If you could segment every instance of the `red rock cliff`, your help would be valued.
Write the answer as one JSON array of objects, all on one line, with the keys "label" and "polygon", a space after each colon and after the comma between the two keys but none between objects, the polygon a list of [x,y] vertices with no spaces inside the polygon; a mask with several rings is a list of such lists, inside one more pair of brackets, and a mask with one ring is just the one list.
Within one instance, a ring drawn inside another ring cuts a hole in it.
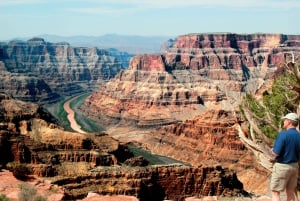
[{"label": "red rock cliff", "polygon": [[[169,40],[169,45],[161,55],[140,55],[133,58],[129,68],[121,72],[113,79],[87,98],[82,109],[90,116],[99,120],[102,124],[113,125],[110,129],[110,134],[125,141],[134,141],[154,152],[166,155],[189,162],[195,165],[206,163],[221,164],[236,170],[238,175],[249,190],[258,193],[265,193],[268,180],[268,171],[258,164],[256,157],[243,143],[234,125],[240,121],[234,114],[239,114],[238,106],[242,97],[246,92],[254,94],[268,83],[269,85],[278,66],[292,59],[292,53],[296,56],[300,54],[300,36],[294,36],[278,34],[256,34],[244,35],[225,33],[223,34],[192,34],[180,36],[173,41]],[[145,130],[131,131],[139,128],[155,127],[160,129],[145,134]],[[161,126],[171,124],[165,128]],[[131,126],[130,130],[125,128]],[[124,134],[124,138],[120,133]]]},{"label": "red rock cliff", "polygon": [[222,34],[193,34],[180,36],[172,42],[162,55],[139,55],[133,58],[128,69],[121,72],[113,79],[92,95],[86,100],[83,110],[92,117],[101,119],[102,123],[129,121],[140,126],[157,126],[193,118],[202,111],[206,109],[219,108],[231,110],[238,105],[241,95],[246,92],[254,93],[262,87],[274,74],[278,66],[291,59],[291,51],[297,56],[300,52],[300,36],[293,36],[278,34],[260,34],[244,35],[226,33]]}]

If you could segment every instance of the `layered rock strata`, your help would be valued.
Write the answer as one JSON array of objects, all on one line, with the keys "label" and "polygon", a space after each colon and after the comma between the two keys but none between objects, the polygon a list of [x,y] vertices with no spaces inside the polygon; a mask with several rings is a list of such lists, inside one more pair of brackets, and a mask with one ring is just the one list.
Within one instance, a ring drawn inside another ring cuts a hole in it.
[{"label": "layered rock strata", "polygon": [[98,83],[109,79],[124,68],[121,62],[111,55],[108,51],[95,48],[72,47],[67,43],[49,43],[40,38],[33,38],[26,42],[22,41],[12,41],[8,43],[0,43],[0,69],[1,73],[0,80],[0,92],[5,92],[10,94],[17,98],[28,101],[50,102],[58,98],[59,95],[68,95],[81,92],[88,89]]},{"label": "layered rock strata", "polygon": [[238,113],[229,112],[222,110],[218,111],[210,110],[190,120],[184,122],[162,127],[157,129],[151,133],[149,138],[139,141],[148,149],[157,154],[161,154],[187,162],[195,166],[199,166],[200,164],[211,165],[221,165],[224,167],[229,168],[235,171],[239,179],[243,184],[245,189],[258,195],[264,195],[268,193],[269,175],[269,171],[261,165],[253,152],[242,142],[240,138],[248,138],[246,131],[241,137],[236,128],[241,121],[241,115]]},{"label": "layered rock strata", "polygon": [[247,194],[243,189],[243,185],[238,180],[234,172],[224,169],[220,166],[212,167],[191,167],[174,165],[172,166],[149,166],[144,168],[138,167],[134,168],[118,167],[113,167],[109,169],[102,167],[95,168],[91,174],[72,178],[58,180],[53,183],[61,185],[66,189],[66,195],[65,199],[72,199],[86,196],[86,192],[95,192],[103,195],[114,194],[132,195],[136,197],[141,201],[166,200],[180,201],[187,197],[194,196],[202,196],[215,195],[227,197],[238,196],[246,196]]},{"label": "layered rock strata", "polygon": [[138,55],[132,58],[128,69],[124,70],[87,99],[83,108],[89,116],[100,119],[104,123],[130,122],[141,127],[158,126],[193,118],[206,108],[221,108],[227,110],[235,110],[243,93],[254,93],[262,87],[264,83],[270,80],[279,65],[291,60],[300,53],[300,36],[294,36],[278,34],[260,34],[244,35],[226,33],[222,34],[194,34],[178,36],[174,41],[170,40],[162,55]]},{"label": "layered rock strata", "polygon": [[[256,156],[242,142],[235,126],[242,122],[238,107],[242,96],[246,93],[254,94],[271,83],[276,71],[279,66],[291,61],[300,54],[300,36],[277,34],[255,34],[243,35],[228,33],[218,34],[192,34],[179,36],[174,40],[169,40],[163,53],[159,55],[138,55],[132,58],[128,69],[122,71],[113,79],[87,98],[82,108],[85,113],[107,126],[110,134],[122,141],[132,141],[156,153],[167,155],[190,163],[194,165],[205,164],[219,164],[235,169],[247,189],[258,194],[263,194],[267,192],[269,172],[257,162]],[[145,128],[159,128],[152,132],[145,131]]]},{"label": "layered rock strata", "polygon": [[63,130],[56,125],[51,115],[41,109],[38,105],[10,99],[9,97],[2,95],[0,111],[1,128],[0,137],[0,149],[1,153],[8,153],[0,158],[1,165],[6,168],[9,162],[15,162],[10,165],[13,169],[15,164],[29,164],[28,168],[28,172],[39,176],[52,176],[70,174],[62,168],[73,163],[82,164],[82,167],[94,167],[100,165],[110,166],[115,165],[119,162],[124,162],[124,160],[133,156],[125,147],[119,144],[119,142],[104,134],[83,134],[68,132]]},{"label": "layered rock strata", "polygon": [[[152,153],[167,156],[192,165],[194,167],[201,165],[209,166],[222,165],[222,167],[234,170],[237,174],[239,180],[243,183],[244,189],[257,195],[265,195],[269,193],[269,179],[270,173],[267,167],[266,169],[264,164],[262,165],[258,155],[248,145],[243,143],[248,139],[247,127],[241,120],[241,114],[237,112],[231,112],[223,110],[209,110],[197,116],[193,119],[164,126],[154,129],[137,129],[132,127],[122,126],[111,128],[107,131],[110,135],[122,142],[130,142],[152,152]],[[239,133],[237,127],[243,126],[244,133]]]},{"label": "layered rock strata", "polygon": [[[37,105],[15,100],[5,95],[0,95],[0,152],[5,154],[0,155],[1,168],[6,168],[12,171],[17,178],[25,180],[31,175],[50,178],[54,183],[62,187],[65,191],[63,200],[74,200],[84,198],[90,191],[105,195],[108,194],[112,195],[123,194],[135,196],[142,200],[162,200],[166,198],[174,200],[182,200],[187,196],[219,195],[226,196],[247,195],[242,184],[237,178],[235,172],[218,166],[192,167],[175,164],[162,166],[148,166],[146,161],[140,158],[133,159],[133,154],[127,150],[127,146],[121,144],[116,140],[103,133],[96,133],[83,134],[64,131],[56,125],[51,116]],[[132,167],[132,164],[139,164],[144,167]]]}]

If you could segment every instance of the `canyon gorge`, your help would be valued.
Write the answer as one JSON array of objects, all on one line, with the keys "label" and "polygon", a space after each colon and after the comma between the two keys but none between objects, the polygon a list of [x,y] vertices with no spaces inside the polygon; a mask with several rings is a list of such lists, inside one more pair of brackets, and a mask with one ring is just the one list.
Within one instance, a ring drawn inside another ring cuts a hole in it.
[{"label": "canyon gorge", "polygon": [[41,38],[33,38],[27,41],[20,41],[16,40],[6,43],[4,42],[0,43],[0,70],[1,74],[0,91],[9,94],[18,99],[27,101],[43,103],[49,103],[54,102],[60,99],[64,96],[83,92],[97,87],[100,83],[113,77],[122,69],[126,67],[122,63],[127,64],[127,59],[129,56],[123,55],[119,55],[119,59],[114,56],[107,50],[95,48],[77,47],[71,47],[67,42],[54,43],[50,43]]},{"label": "canyon gorge", "polygon": [[[268,185],[271,165],[266,157],[248,142],[248,126],[239,108],[243,95],[250,93],[257,96],[270,89],[274,76],[279,68],[287,62],[291,61],[300,54],[300,35],[270,34],[201,33],[182,35],[164,42],[161,54],[139,54],[131,58],[127,69],[120,60],[106,51],[95,48],[72,47],[65,43],[49,43],[38,37],[25,42],[15,41],[0,44],[0,70],[1,114],[0,153],[10,153],[0,158],[1,166],[12,171],[17,177],[20,169],[28,174],[51,179],[53,184],[63,188],[65,200],[83,199],[90,192],[106,195],[122,194],[135,196],[142,200],[183,200],[188,197],[197,196],[259,196],[268,194]],[[42,104],[56,102],[65,96],[79,94],[90,90],[91,95],[86,99],[80,109],[83,114],[99,123],[106,130],[100,133],[77,133],[64,130],[56,119],[44,109]],[[144,159],[134,157],[127,147],[132,145],[147,150],[152,153],[170,157],[184,163],[180,164],[146,165]],[[267,153],[268,146],[261,145]]]},{"label": "canyon gorge", "polygon": [[[200,166],[194,167],[181,164],[149,165],[145,162],[141,163],[141,158],[135,158],[126,145],[121,143],[104,133],[94,133],[82,134],[65,131],[57,125],[54,118],[39,106],[33,103],[28,103],[12,99],[6,95],[1,94],[0,98],[1,104],[0,109],[1,113],[0,152],[6,154],[1,154],[0,161],[1,167],[12,171],[15,177],[23,181],[30,180],[32,176],[51,180],[51,188],[61,189],[61,200],[77,200],[86,197],[89,192],[98,193],[102,195],[131,195],[143,200],[161,200],[166,199],[183,200],[187,197],[212,195],[233,196],[248,195],[243,189],[243,184],[238,180],[235,172],[220,166]],[[57,191],[50,193],[52,197]]]},{"label": "canyon gorge", "polygon": [[[107,132],[121,141],[133,142],[155,153],[167,155],[195,165],[204,164],[221,164],[225,167],[230,167],[237,171],[238,176],[247,191],[262,194],[267,193],[268,182],[271,164],[259,152],[255,152],[255,148],[246,143],[247,139],[247,122],[244,122],[239,106],[242,97],[247,93],[259,96],[265,91],[270,90],[275,72],[285,63],[293,60],[293,56],[299,55],[300,47],[300,37],[278,34],[248,34],[243,35],[227,33],[222,34],[191,34],[179,36],[174,40],[169,40],[165,45],[162,54],[146,55],[138,55],[132,58],[128,69],[123,70],[89,97],[86,100],[82,108],[85,114],[107,125]],[[268,147],[262,146],[261,150],[267,155]],[[238,131],[244,129],[244,134]]]}]

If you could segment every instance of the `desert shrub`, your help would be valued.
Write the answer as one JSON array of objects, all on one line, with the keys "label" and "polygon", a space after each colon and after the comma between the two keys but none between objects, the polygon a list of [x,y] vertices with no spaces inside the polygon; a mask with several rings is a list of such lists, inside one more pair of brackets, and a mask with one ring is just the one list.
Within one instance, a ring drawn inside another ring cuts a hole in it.
[{"label": "desert shrub", "polygon": [[0,197],[0,201],[9,201],[9,198],[5,195],[1,194]]},{"label": "desert shrub", "polygon": [[38,195],[34,197],[34,201],[47,201],[47,200],[44,196]]},{"label": "desert shrub", "polygon": [[19,187],[20,191],[18,195],[19,201],[31,201],[35,200],[32,198],[35,196],[37,191],[33,187],[26,183],[22,183],[18,185],[20,186]]},{"label": "desert shrub", "polygon": [[19,201],[45,201],[48,200],[44,197],[40,195],[37,195],[37,190],[33,187],[30,185],[26,183],[19,184],[20,193],[19,191],[18,197]]},{"label": "desert shrub", "polygon": [[13,175],[18,179],[23,180],[23,181],[28,179],[28,175],[30,175],[30,170],[27,166],[27,165],[22,163],[12,162],[7,164],[7,168],[11,171],[12,171]]}]

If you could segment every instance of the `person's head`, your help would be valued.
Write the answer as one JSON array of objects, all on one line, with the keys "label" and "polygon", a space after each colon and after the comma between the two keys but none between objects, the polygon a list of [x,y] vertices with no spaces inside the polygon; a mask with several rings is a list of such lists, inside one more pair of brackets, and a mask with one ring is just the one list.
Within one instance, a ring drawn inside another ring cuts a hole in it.
[{"label": "person's head", "polygon": [[297,127],[298,125],[299,119],[297,114],[295,113],[289,113],[287,114],[283,117],[281,118],[284,120],[284,124],[283,126],[284,128]]}]

